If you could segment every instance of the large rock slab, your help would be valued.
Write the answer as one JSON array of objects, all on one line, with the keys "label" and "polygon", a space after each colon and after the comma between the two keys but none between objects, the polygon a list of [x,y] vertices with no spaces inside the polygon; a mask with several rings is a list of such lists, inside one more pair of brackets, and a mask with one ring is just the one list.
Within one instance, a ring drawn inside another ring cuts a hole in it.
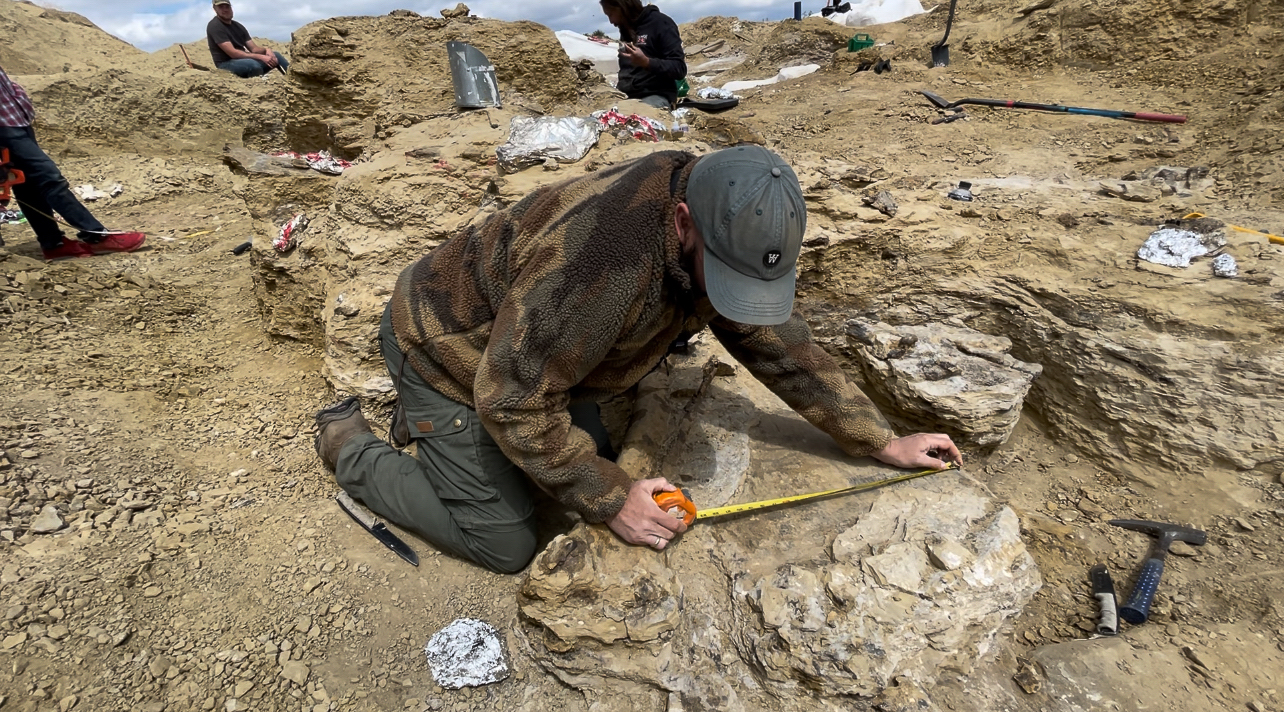
[{"label": "large rock slab", "polygon": [[1021,361],[1008,354],[1013,343],[1003,336],[991,336],[961,325],[933,324],[917,326],[896,326],[855,318],[847,322],[847,332],[870,389],[913,420],[961,437],[960,445],[993,446],[1005,442],[1019,420],[1023,401],[1043,367]]},{"label": "large rock slab", "polygon": [[[1284,397],[1271,385],[1284,379],[1284,352],[1252,305],[1250,288],[1239,287],[1228,309],[1206,303],[1222,286],[1210,277],[1197,285],[1174,285],[1167,301],[1146,301],[1123,294],[1102,295],[1079,289],[1048,290],[1057,279],[1048,273],[1036,280],[1024,275],[1009,274],[943,281],[927,290],[917,285],[890,286],[863,315],[869,319],[908,324],[928,324],[966,313],[978,329],[1010,338],[1023,359],[1045,367],[1026,399],[1054,434],[1106,465],[1143,473],[1146,468],[1192,473],[1220,463],[1244,470],[1269,467],[1283,458],[1265,443],[1284,441]],[[1148,274],[1145,290],[1157,289],[1148,282],[1167,278]]]},{"label": "large rock slab", "polygon": [[[871,494],[697,523],[663,553],[624,545],[604,527],[582,525],[560,537],[535,559],[520,593],[519,637],[539,663],[608,709],[631,710],[696,709],[849,709],[854,698],[872,699],[900,677],[928,686],[943,672],[965,673],[995,649],[998,632],[1040,588],[1039,575],[1019,536],[1018,518],[967,477],[953,471]],[[635,423],[620,462],[684,485],[700,507],[804,492],[891,475],[887,468],[847,457],[830,438],[800,419],[742,369],[716,378],[690,408],[707,357],[735,363],[714,344],[703,344],[689,357],[670,357],[671,365],[642,381]],[[665,462],[647,464],[646,449],[668,441],[655,436],[677,427],[684,433]],[[729,482],[716,476],[720,468],[740,473]]]}]

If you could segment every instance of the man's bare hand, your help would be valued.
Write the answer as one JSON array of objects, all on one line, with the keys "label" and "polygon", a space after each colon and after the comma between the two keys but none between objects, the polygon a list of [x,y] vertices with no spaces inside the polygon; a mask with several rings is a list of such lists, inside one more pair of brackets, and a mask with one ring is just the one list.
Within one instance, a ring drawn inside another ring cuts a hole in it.
[{"label": "man's bare hand", "polygon": [[653,497],[656,492],[669,492],[678,489],[662,478],[639,480],[631,486],[624,506],[617,514],[605,522],[609,528],[629,544],[647,546],[661,551],[676,536],[686,531],[686,524],[663,510],[655,503]]},{"label": "man's bare hand", "polygon": [[885,463],[905,469],[916,468],[944,469],[951,462],[961,466],[963,457],[948,435],[941,434],[930,434],[920,433],[892,440],[881,450],[872,454],[875,458]]},{"label": "man's bare hand", "polygon": [[619,55],[624,58],[628,59],[632,66],[643,68],[648,68],[650,64],[650,59],[642,50],[632,43],[624,43],[619,50]]},{"label": "man's bare hand", "polygon": [[265,53],[263,57],[263,60],[269,67],[274,68],[278,66],[278,62],[273,51],[269,50],[265,50]]}]

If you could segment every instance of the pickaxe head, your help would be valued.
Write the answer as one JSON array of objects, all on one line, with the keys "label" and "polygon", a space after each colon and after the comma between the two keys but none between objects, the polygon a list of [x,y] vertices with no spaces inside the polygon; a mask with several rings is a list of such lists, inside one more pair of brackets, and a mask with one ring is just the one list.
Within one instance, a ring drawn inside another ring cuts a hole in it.
[{"label": "pickaxe head", "polygon": [[1122,528],[1141,532],[1159,539],[1158,545],[1162,550],[1166,550],[1173,541],[1181,541],[1192,545],[1201,546],[1205,544],[1207,537],[1206,532],[1196,529],[1167,523],[1139,520],[1110,520],[1109,524]]}]

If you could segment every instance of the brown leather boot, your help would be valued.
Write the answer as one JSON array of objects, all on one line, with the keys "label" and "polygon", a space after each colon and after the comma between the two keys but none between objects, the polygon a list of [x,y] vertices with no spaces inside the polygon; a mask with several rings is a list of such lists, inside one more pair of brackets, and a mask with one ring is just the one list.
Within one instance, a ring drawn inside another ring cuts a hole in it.
[{"label": "brown leather boot", "polygon": [[356,397],[350,397],[337,404],[321,410],[316,415],[317,434],[314,442],[316,450],[326,467],[333,471],[341,448],[350,439],[359,434],[372,432],[370,427],[361,410],[360,403]]}]

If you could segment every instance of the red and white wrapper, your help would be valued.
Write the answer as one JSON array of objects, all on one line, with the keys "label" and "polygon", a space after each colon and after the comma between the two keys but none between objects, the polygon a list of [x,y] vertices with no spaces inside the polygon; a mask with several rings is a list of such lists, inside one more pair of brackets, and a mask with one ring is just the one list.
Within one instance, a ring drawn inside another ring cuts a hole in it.
[{"label": "red and white wrapper", "polygon": [[614,106],[611,110],[595,112],[592,115],[604,129],[612,129],[618,127],[623,127],[636,139],[657,142],[661,140],[659,133],[665,129],[664,125],[646,117],[637,114],[623,115]]},{"label": "red and white wrapper", "polygon": [[307,228],[309,221],[303,213],[299,213],[281,227],[277,238],[273,243],[273,247],[279,252],[284,253],[296,245],[298,236],[301,233]]},{"label": "red and white wrapper", "polygon": [[324,150],[305,154],[291,151],[279,152],[271,155],[278,157],[284,157],[305,160],[312,169],[331,175],[339,175],[353,164],[348,161],[334,157],[328,152]]}]

